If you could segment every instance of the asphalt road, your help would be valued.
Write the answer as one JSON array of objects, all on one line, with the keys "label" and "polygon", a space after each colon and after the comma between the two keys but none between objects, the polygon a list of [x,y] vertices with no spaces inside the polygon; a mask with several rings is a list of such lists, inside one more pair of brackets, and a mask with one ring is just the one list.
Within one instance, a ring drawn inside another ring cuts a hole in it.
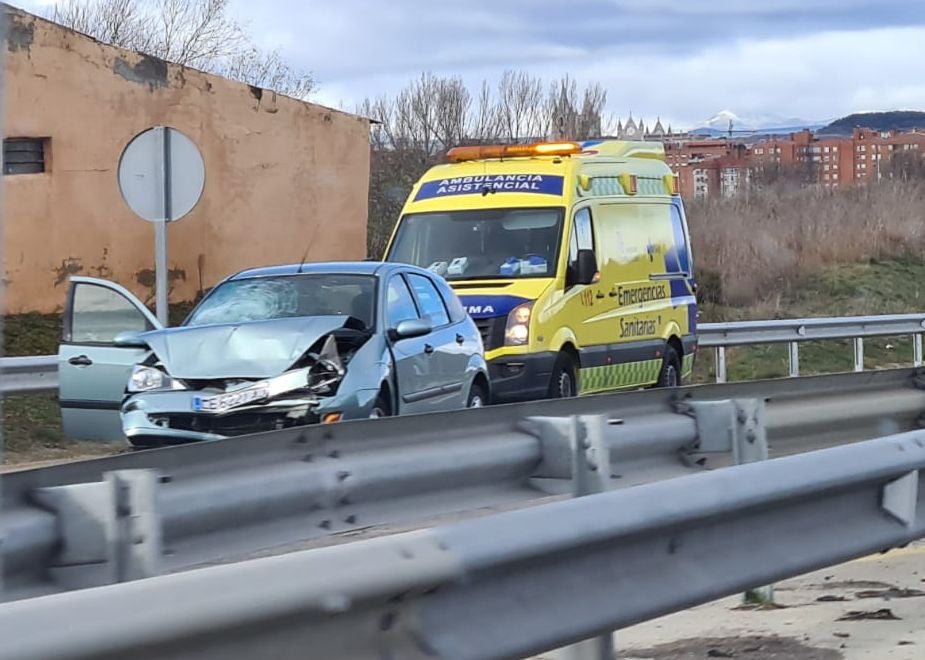
[{"label": "asphalt road", "polygon": [[[738,658],[744,660],[858,660],[862,659],[919,660],[925,657],[925,545],[924,541],[912,545],[809,574],[775,585],[775,606],[767,608],[746,607],[739,596],[724,599],[619,631],[616,636],[617,656],[621,660],[698,660],[710,658]],[[553,655],[539,656],[549,660]]]}]

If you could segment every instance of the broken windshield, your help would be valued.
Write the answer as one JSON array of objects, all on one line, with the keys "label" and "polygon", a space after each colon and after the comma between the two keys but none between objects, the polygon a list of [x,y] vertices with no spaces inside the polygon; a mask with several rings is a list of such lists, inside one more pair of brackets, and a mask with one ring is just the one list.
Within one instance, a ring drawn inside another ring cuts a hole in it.
[{"label": "broken windshield", "polygon": [[353,316],[363,322],[367,329],[373,330],[375,281],[374,277],[363,275],[302,274],[273,277],[262,277],[228,281],[220,285],[203,300],[184,325],[193,326],[266,320],[284,318],[335,315]]}]

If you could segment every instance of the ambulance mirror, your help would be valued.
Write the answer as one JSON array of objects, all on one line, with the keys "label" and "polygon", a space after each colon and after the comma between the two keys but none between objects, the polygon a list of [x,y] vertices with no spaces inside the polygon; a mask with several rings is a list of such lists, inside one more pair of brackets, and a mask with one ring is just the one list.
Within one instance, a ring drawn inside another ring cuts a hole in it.
[{"label": "ambulance mirror", "polygon": [[588,285],[594,283],[598,272],[595,254],[593,250],[584,249],[578,251],[575,273],[575,280],[574,284]]}]

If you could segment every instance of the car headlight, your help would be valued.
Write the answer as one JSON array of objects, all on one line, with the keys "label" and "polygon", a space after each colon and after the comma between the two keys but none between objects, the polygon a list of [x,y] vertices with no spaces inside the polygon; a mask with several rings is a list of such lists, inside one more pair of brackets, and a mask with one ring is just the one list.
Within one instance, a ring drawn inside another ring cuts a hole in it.
[{"label": "car headlight", "polygon": [[127,388],[128,392],[133,393],[145,392],[159,390],[181,390],[186,388],[178,381],[172,378],[161,370],[153,367],[141,366],[136,365],[133,369]]},{"label": "car headlight", "polygon": [[526,345],[529,341],[529,325],[532,313],[533,300],[515,307],[509,314],[505,331],[505,345],[514,346],[519,346]]}]

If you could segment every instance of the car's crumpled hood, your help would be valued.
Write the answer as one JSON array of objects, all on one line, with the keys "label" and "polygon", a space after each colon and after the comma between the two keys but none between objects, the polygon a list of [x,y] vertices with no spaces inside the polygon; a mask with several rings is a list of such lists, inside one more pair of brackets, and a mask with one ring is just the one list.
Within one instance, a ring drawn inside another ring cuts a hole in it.
[{"label": "car's crumpled hood", "polygon": [[145,333],[142,337],[161,361],[168,374],[176,378],[185,379],[264,378],[284,373],[321,337],[344,326],[349,316],[319,316],[280,319],[242,323],[171,328]]}]

